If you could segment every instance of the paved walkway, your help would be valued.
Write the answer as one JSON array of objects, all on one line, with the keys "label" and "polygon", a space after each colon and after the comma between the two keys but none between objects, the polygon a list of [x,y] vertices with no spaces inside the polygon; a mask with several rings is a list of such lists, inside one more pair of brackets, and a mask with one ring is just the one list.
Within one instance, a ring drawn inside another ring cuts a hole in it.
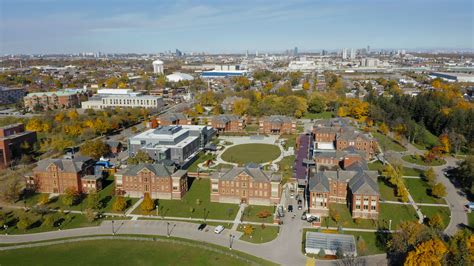
[{"label": "paved walkway", "polygon": [[[426,206],[443,207],[449,207],[449,205],[445,204],[427,203],[415,203],[419,206]],[[410,202],[406,202],[390,201],[380,201],[383,203],[393,204],[406,205],[411,205],[411,203]]]},{"label": "paved walkway", "polygon": [[232,231],[237,231],[238,226],[241,222],[241,219],[245,209],[248,206],[245,204],[240,204],[239,209],[235,218],[233,222]]}]

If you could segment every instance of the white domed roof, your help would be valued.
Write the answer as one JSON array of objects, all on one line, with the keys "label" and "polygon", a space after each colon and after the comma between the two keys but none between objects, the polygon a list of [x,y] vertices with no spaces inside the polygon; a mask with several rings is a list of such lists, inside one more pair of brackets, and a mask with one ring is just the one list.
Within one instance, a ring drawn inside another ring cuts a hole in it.
[{"label": "white domed roof", "polygon": [[164,64],[164,62],[158,59],[154,61],[153,60],[152,64]]},{"label": "white domed roof", "polygon": [[167,76],[168,81],[172,82],[176,82],[184,80],[192,80],[194,79],[193,76],[190,75],[185,73],[175,72],[175,73],[168,75]]}]

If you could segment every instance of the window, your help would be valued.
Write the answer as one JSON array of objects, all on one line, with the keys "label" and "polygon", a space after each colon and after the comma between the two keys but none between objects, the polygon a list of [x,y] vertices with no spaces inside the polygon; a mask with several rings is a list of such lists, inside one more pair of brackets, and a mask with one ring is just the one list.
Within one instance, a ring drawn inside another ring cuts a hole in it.
[{"label": "window", "polygon": [[356,210],[360,210],[360,205],[356,205],[355,208]]},{"label": "window", "polygon": [[376,205],[371,205],[371,210],[376,210]]},{"label": "window", "polygon": [[368,210],[368,205],[364,205],[364,210]]}]

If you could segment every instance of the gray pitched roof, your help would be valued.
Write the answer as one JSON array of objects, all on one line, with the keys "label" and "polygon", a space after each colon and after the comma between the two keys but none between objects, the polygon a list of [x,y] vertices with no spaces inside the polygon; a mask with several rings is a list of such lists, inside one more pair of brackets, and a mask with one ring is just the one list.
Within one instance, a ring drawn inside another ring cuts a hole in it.
[{"label": "gray pitched roof", "polygon": [[126,176],[134,176],[138,173],[144,169],[147,169],[155,174],[156,176],[161,177],[169,177],[174,171],[174,167],[166,166],[163,164],[146,164],[142,163],[142,164],[133,165],[129,166],[119,173]]},{"label": "gray pitched roof", "polygon": [[289,117],[280,115],[274,115],[267,117],[266,120],[271,123],[276,123],[280,124],[285,123],[291,123],[292,121],[293,120]]},{"label": "gray pitched roof", "polygon": [[214,121],[218,122],[227,123],[233,121],[239,120],[239,117],[235,115],[218,115],[213,118]]},{"label": "gray pitched roof", "polygon": [[160,119],[169,121],[186,120],[187,118],[184,114],[180,113],[169,113],[160,117]]},{"label": "gray pitched roof", "polygon": [[277,182],[281,181],[281,175],[276,174],[271,171],[264,171],[259,168],[252,165],[248,165],[244,167],[234,167],[230,169],[224,169],[220,171],[213,173],[212,178],[214,179],[229,180],[233,180],[242,173],[246,174],[253,178],[255,181],[262,182],[268,182],[272,181]]},{"label": "gray pitched roof", "polygon": [[72,158],[63,158],[51,159],[51,158],[39,161],[37,167],[34,168],[34,171],[42,172],[46,171],[48,167],[52,164],[56,165],[62,172],[71,173],[78,173],[83,170],[84,164],[92,164],[93,161],[92,158],[84,156],[76,156]]},{"label": "gray pitched roof", "polygon": [[[349,187],[351,190],[353,194],[377,195],[379,195],[379,190],[378,185],[374,178],[373,177],[375,171],[359,171],[349,182]],[[375,173],[376,177],[377,173]]]},{"label": "gray pitched roof", "polygon": [[309,183],[309,189],[310,191],[319,192],[329,192],[330,190],[328,177],[325,176],[325,172],[319,172],[314,175],[314,176],[310,178]]}]

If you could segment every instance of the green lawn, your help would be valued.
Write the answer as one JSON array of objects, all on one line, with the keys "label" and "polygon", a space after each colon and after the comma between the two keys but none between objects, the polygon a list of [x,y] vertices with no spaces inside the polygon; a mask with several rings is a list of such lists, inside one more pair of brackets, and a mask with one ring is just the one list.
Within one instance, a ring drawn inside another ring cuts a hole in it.
[{"label": "green lawn", "polygon": [[472,228],[473,230],[474,228],[474,212],[469,213],[467,214],[468,220],[468,226]]},{"label": "green lawn", "polygon": [[284,184],[288,182],[292,177],[293,179],[293,171],[295,159],[295,156],[293,155],[289,156],[287,156],[282,159],[278,164],[279,166],[279,170],[282,176],[282,184]]},{"label": "green lawn", "polygon": [[[184,244],[188,241],[172,242],[133,241],[131,240],[95,240],[93,241],[84,241],[65,244],[21,249],[5,251],[0,251],[0,260],[4,266],[11,265],[233,265],[237,266],[242,265],[250,265],[247,260],[251,257],[256,261],[262,264],[262,260],[253,257],[249,255],[241,256],[242,253],[238,253],[223,248],[211,246],[218,251],[213,251],[203,248],[199,248],[199,245],[210,246],[205,244],[199,243],[192,247]],[[240,257],[230,256],[236,253]]]},{"label": "green lawn", "polygon": [[369,170],[378,171],[380,172],[378,173],[382,173],[382,172],[384,168],[384,166],[381,161],[376,161],[372,163],[368,163],[368,166]]},{"label": "green lawn", "polygon": [[438,166],[443,165],[447,162],[443,159],[436,159],[430,162],[425,162],[422,158],[422,156],[408,155],[406,155],[401,158],[405,161],[416,164],[426,166]]},{"label": "green lawn", "polygon": [[262,163],[271,161],[275,159],[280,155],[280,151],[279,147],[274,145],[268,144],[242,144],[231,147],[224,152],[221,157],[224,160],[228,162],[232,162],[240,164],[255,163]]},{"label": "green lawn", "polygon": [[355,232],[345,231],[344,234],[352,235],[355,237],[356,243],[357,245],[358,238],[362,238],[366,244],[367,249],[365,253],[366,254],[361,254],[361,250],[358,250],[359,256],[371,255],[378,254],[386,253],[386,251],[384,247],[379,247],[377,244],[377,236],[375,232]]},{"label": "green lawn", "polygon": [[286,135],[281,135],[280,138],[285,140],[285,144],[284,146],[285,150],[287,150],[291,147],[295,148],[296,143],[297,135],[293,135],[285,134]]},{"label": "green lawn", "polygon": [[404,181],[406,185],[406,186],[413,198],[415,202],[420,203],[435,203],[444,204],[446,203],[444,199],[431,196],[429,193],[430,188],[428,184],[423,179],[405,178]]},{"label": "green lawn", "polygon": [[389,137],[386,136],[378,132],[373,132],[372,135],[377,139],[379,144],[383,151],[391,150],[399,152],[404,151],[406,151],[406,148],[400,145],[400,144]]},{"label": "green lawn", "polygon": [[429,218],[433,217],[436,214],[440,214],[442,218],[444,226],[444,228],[447,227],[450,221],[450,212],[449,207],[426,206],[419,206],[423,215]]},{"label": "green lawn", "polygon": [[247,126],[246,124],[245,131],[248,132],[257,132],[259,129],[259,125],[257,124],[248,124]]},{"label": "green lawn", "polygon": [[197,155],[198,157],[191,165],[186,168],[189,172],[196,172],[198,168],[198,164],[199,164],[208,160],[212,160],[216,158],[215,157],[213,154],[201,152]]},{"label": "green lawn", "polygon": [[322,112],[320,113],[305,113],[303,117],[303,118],[308,119],[328,119],[333,117],[334,116],[334,112]]},{"label": "green lawn", "polygon": [[440,145],[438,137],[437,137],[430,132],[428,130],[424,129],[422,138],[419,138],[416,143],[413,143],[413,145],[417,148],[421,150],[426,150],[432,147]]},{"label": "green lawn", "polygon": [[[263,243],[268,242],[274,239],[278,236],[279,228],[278,226],[266,226],[256,225],[252,225],[254,229],[253,233],[250,236],[245,234],[241,236],[240,240],[241,240],[253,243]],[[239,225],[238,230],[238,231],[243,232],[243,225]]]},{"label": "green lawn", "polygon": [[405,176],[417,176],[421,177],[424,176],[424,171],[419,169],[406,167],[403,167],[402,174]]},{"label": "green lawn", "polygon": [[382,200],[393,201],[401,201],[401,198],[395,195],[395,188],[382,177],[378,177],[377,183],[378,183],[379,188],[380,196]]},{"label": "green lawn", "polygon": [[[194,179],[190,188],[190,189],[181,200],[167,200],[161,199],[156,201],[159,206],[159,216],[163,215],[169,217],[187,217],[205,219],[206,218],[212,219],[233,220],[237,214],[239,207],[235,204],[229,204],[210,202],[210,179]],[[142,214],[139,206],[132,212],[136,214]],[[156,210],[151,213],[156,214]]]},{"label": "green lawn", "polygon": [[[275,211],[275,207],[273,206],[265,206],[249,205],[244,211],[243,220],[246,221],[257,222],[268,223],[272,223],[273,221],[273,215]],[[260,212],[267,210],[271,215],[265,218],[261,218],[256,215]]]},{"label": "green lawn", "polygon": [[395,229],[398,224],[403,221],[410,220],[416,220],[417,218],[415,210],[409,205],[389,204],[384,203],[380,203],[380,208],[379,219],[376,221],[365,219],[360,219],[359,224],[354,221],[349,210],[345,204],[332,204],[337,211],[340,215],[340,219],[339,223],[334,222],[331,218],[323,219],[321,227],[325,227],[327,225],[326,221],[329,221],[329,226],[334,227],[341,226],[347,228],[352,228],[375,229],[380,225],[380,226],[388,228],[390,219],[392,222],[392,229]]}]

